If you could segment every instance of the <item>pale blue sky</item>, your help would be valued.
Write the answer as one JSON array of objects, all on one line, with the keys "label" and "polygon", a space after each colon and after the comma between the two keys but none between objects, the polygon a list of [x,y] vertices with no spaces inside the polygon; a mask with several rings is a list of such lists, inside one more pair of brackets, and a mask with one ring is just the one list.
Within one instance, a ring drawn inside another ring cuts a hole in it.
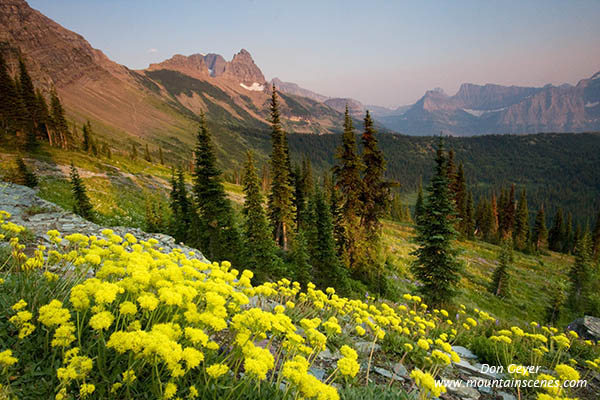
[{"label": "pale blue sky", "polygon": [[462,1],[359,1],[341,0],[321,1],[135,0],[29,0],[29,4],[64,26],[83,35],[93,46],[102,50],[112,59],[133,69],[146,68],[149,63],[161,61],[177,53],[186,54],[215,52],[229,59],[242,48],[246,48],[268,79],[277,77],[329,96],[355,98],[367,104],[394,106],[415,102],[429,89],[439,87],[453,95],[462,82],[541,86],[545,84],[576,83],[600,70],[600,0]]}]

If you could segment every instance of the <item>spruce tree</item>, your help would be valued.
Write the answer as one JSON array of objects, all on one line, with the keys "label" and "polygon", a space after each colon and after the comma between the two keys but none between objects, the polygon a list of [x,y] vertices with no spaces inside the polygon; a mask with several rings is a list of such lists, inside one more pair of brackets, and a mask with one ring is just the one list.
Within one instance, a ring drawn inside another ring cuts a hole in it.
[{"label": "spruce tree", "polygon": [[569,212],[567,216],[565,227],[564,242],[562,252],[567,253],[567,254],[572,252],[573,246],[573,231],[572,214]]},{"label": "spruce tree", "polygon": [[509,264],[512,257],[512,251],[513,245],[509,239],[504,239],[501,248],[498,259],[498,266],[495,270],[492,279],[492,284],[491,288],[494,295],[500,297],[505,297],[509,296],[510,290],[509,286],[510,282]]},{"label": "spruce tree", "polygon": [[24,185],[33,188],[38,185],[38,179],[34,172],[29,169],[25,163],[22,158],[18,157],[16,161],[17,169],[17,176],[18,180],[16,183]]},{"label": "spruce tree", "polygon": [[269,218],[271,222],[273,230],[273,236],[276,242],[282,249],[287,250],[289,237],[293,231],[294,227],[294,216],[295,212],[293,202],[293,190],[290,177],[289,156],[289,151],[287,147],[287,143],[286,134],[281,125],[277,92],[275,86],[273,85],[271,101],[271,125],[272,131],[271,136],[272,146],[272,150],[270,162],[271,166],[271,191],[269,195],[268,202]]},{"label": "spruce tree", "polygon": [[21,58],[19,61],[19,92],[20,100],[24,107],[25,115],[23,116],[25,123],[25,146],[27,150],[31,151],[36,149],[38,145],[36,132],[37,128],[36,114],[37,110],[37,100],[33,84],[24,62]]},{"label": "spruce tree", "polygon": [[40,90],[36,90],[36,111],[35,111],[37,126],[37,132],[44,140],[48,140],[49,144],[52,145],[50,133],[48,128],[49,126],[49,120],[50,116],[49,112],[48,105],[44,96]]},{"label": "spruce tree", "polygon": [[333,227],[332,218],[329,205],[321,189],[316,186],[310,205],[312,233],[309,238],[309,250],[314,273],[314,283],[322,289],[331,286],[343,293],[346,289],[347,282],[345,271],[340,261],[337,256],[333,234]]},{"label": "spruce tree", "polygon": [[412,253],[417,258],[411,266],[412,273],[422,285],[419,289],[432,305],[441,305],[449,302],[455,294],[461,276],[462,266],[457,259],[457,252],[452,243],[456,236],[456,232],[453,226],[452,219],[455,215],[453,203],[450,196],[442,138],[440,140],[435,160],[436,164],[435,173],[430,182],[426,203],[422,214],[417,222],[417,230],[416,241],[420,247]]},{"label": "spruce tree", "polygon": [[145,145],[144,154],[144,158],[147,162],[151,163],[152,161],[149,150],[148,144]]},{"label": "spruce tree", "polygon": [[555,251],[562,251],[564,244],[564,239],[565,231],[562,208],[559,208],[556,213],[553,222],[553,224],[548,234],[548,246],[550,250]]},{"label": "spruce tree", "polygon": [[529,214],[527,202],[526,191],[524,188],[521,192],[517,207],[517,208],[513,233],[513,242],[516,249],[523,250],[527,247],[527,244],[529,232]]},{"label": "spruce tree", "polygon": [[282,273],[282,262],[276,254],[277,248],[272,238],[270,230],[263,206],[263,197],[260,190],[260,182],[254,164],[252,153],[248,152],[243,177],[243,186],[245,198],[243,209],[243,215],[245,216],[244,229],[244,253],[243,255],[244,267],[254,271],[255,275],[259,281],[263,281],[269,278],[278,278]]},{"label": "spruce tree", "polygon": [[419,222],[418,221],[423,212],[424,205],[423,194],[422,184],[420,180],[419,182],[417,195],[417,199],[415,205],[414,218],[415,222]]},{"label": "spruce tree", "polygon": [[90,221],[94,219],[93,207],[87,193],[85,186],[82,181],[77,170],[71,162],[70,177],[71,190],[74,202],[73,207],[73,212]]},{"label": "spruce tree", "polygon": [[191,232],[192,222],[195,214],[188,196],[185,181],[184,171],[180,167],[176,172],[172,171],[170,199],[171,216],[170,227],[169,229],[170,233],[175,239],[177,243],[185,242],[191,244],[197,244],[192,242],[194,238],[191,236],[196,232]]},{"label": "spruce tree", "polygon": [[464,168],[462,162],[459,165],[458,171],[455,175],[454,182],[451,186],[453,189],[453,196],[457,215],[460,220],[459,222],[460,232],[465,236],[467,236],[467,232],[465,232],[465,227],[468,223],[462,222],[460,221],[466,220],[467,206],[467,195],[466,180],[464,174]]},{"label": "spruce tree", "polygon": [[499,231],[502,239],[511,236],[514,228],[515,220],[516,207],[515,202],[515,186],[516,185],[512,184],[509,193],[504,192],[504,197],[500,203],[502,211],[502,217],[500,222]]},{"label": "spruce tree", "polygon": [[313,275],[312,268],[310,264],[310,257],[308,251],[308,243],[303,229],[301,229],[295,236],[291,244],[290,259],[292,270],[296,281],[300,283],[305,289],[311,280]]},{"label": "spruce tree", "polygon": [[540,251],[545,245],[547,240],[547,230],[545,220],[544,206],[542,205],[536,216],[532,233],[532,244],[536,251]]},{"label": "spruce tree", "polygon": [[600,256],[600,211],[599,211],[596,219],[594,229],[592,235],[592,255],[595,260],[597,260]]},{"label": "spruce tree", "polygon": [[464,220],[461,221],[463,232],[466,238],[472,239],[474,237],[475,225],[475,213],[474,206],[473,195],[470,190],[467,194],[466,204],[465,208],[466,210]]},{"label": "spruce tree", "polygon": [[196,147],[195,152],[194,181],[194,193],[198,211],[199,223],[196,231],[200,246],[206,257],[212,260],[230,260],[235,264],[240,254],[240,238],[239,233],[234,223],[233,211],[230,201],[227,197],[221,179],[221,172],[217,166],[217,162],[212,142],[212,138],[205,122],[204,115],[201,115]]},{"label": "spruce tree", "polygon": [[18,104],[19,97],[15,83],[10,75],[4,58],[0,51],[0,132],[4,132],[14,134],[18,129]]},{"label": "spruce tree", "polygon": [[363,209],[361,199],[365,190],[361,178],[361,172],[365,167],[357,151],[355,134],[351,118],[349,114],[348,106],[346,106],[344,121],[344,132],[342,136],[342,142],[336,153],[336,158],[338,162],[333,169],[335,184],[340,193],[339,204],[341,211],[341,219],[339,229],[339,253],[343,256],[344,263],[348,269],[355,269],[362,258],[359,252],[359,243],[361,239],[360,229],[360,219]]},{"label": "spruce tree", "polygon": [[569,305],[572,311],[576,313],[581,313],[586,307],[589,300],[589,293],[591,274],[591,247],[592,247],[590,235],[586,232],[578,241],[575,246],[575,262],[569,273],[569,277],[571,285],[569,296]]},{"label": "spruce tree", "polygon": [[92,145],[91,130],[91,126],[89,121],[87,121],[84,125],[83,123],[82,132],[83,139],[82,146],[82,150],[87,153],[91,151]]},{"label": "spruce tree", "polygon": [[159,146],[159,160],[161,165],[164,165],[164,161],[162,148],[163,147]]},{"label": "spruce tree", "polygon": [[69,142],[70,136],[68,125],[66,119],[64,109],[55,90],[51,90],[51,115],[50,119],[51,123],[51,127],[54,134],[56,145],[64,149],[65,149],[69,146]]}]

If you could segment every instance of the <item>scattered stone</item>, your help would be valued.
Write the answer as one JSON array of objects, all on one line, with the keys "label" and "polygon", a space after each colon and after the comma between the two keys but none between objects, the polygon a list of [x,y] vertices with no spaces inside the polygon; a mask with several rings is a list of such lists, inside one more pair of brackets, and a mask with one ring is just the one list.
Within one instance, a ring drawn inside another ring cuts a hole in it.
[{"label": "scattered stone", "polygon": [[325,350],[319,353],[318,356],[321,359],[325,361],[333,361],[338,360],[342,358],[341,354],[336,349],[335,353],[332,353],[329,349],[325,349]]},{"label": "scattered stone", "polygon": [[[484,394],[489,394],[490,396],[493,392],[493,391],[491,387],[486,385],[485,387],[483,383],[482,382],[481,386],[477,385],[475,387],[478,391]],[[487,379],[475,376],[470,376],[469,379],[470,380],[478,381],[489,382]]]},{"label": "scattered stone", "polygon": [[579,318],[574,321],[568,325],[567,329],[575,331],[580,337],[586,340],[592,340],[596,341],[600,340],[600,318],[589,316],[584,316],[583,318]]},{"label": "scattered stone", "polygon": [[398,375],[404,377],[409,377],[409,373],[407,369],[404,365],[400,363],[396,363],[393,367],[393,372]]},{"label": "scattered stone", "polygon": [[326,373],[324,369],[312,366],[309,370],[309,372],[321,381],[325,381],[323,380],[327,377],[325,375]]},{"label": "scattered stone", "polygon": [[394,380],[403,382],[405,380],[403,377],[389,371],[383,368],[379,367],[373,367],[373,371],[389,379],[393,379]]},{"label": "scattered stone", "polygon": [[458,354],[461,358],[473,359],[477,359],[479,357],[472,352],[468,349],[462,346],[452,346],[452,350]]},{"label": "scattered stone", "polygon": [[355,348],[357,352],[364,354],[370,354],[372,347],[374,350],[372,351],[376,352],[379,351],[382,347],[378,344],[376,342],[373,348],[373,342],[362,341],[355,343],[354,348]]},{"label": "scattered stone", "polygon": [[462,381],[461,385],[456,387],[448,385],[446,388],[448,392],[455,395],[461,399],[466,400],[478,400],[481,395],[477,389],[470,387],[466,386],[466,382]]},{"label": "scattered stone", "polygon": [[498,395],[502,397],[502,400],[517,400],[517,398],[513,395],[506,392],[498,392]]}]

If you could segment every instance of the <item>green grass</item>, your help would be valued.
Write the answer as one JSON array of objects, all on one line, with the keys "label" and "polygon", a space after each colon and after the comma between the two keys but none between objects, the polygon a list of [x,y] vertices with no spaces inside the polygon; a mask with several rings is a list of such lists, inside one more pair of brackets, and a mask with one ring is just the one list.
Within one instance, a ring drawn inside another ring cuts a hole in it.
[{"label": "green grass", "polygon": [[[461,290],[456,301],[469,307],[478,308],[486,311],[510,324],[526,324],[532,321],[543,322],[545,311],[557,286],[568,280],[567,273],[573,262],[572,256],[552,252],[539,256],[529,255],[515,251],[510,270],[511,278],[511,295],[506,298],[498,298],[488,291],[496,264],[500,247],[483,241],[463,241],[456,242],[461,251],[460,257],[465,267],[461,284]],[[384,242],[389,254],[388,263],[396,273],[403,287],[412,292],[416,288],[403,280],[412,280],[409,269],[410,264],[415,258],[410,254],[416,247],[412,240],[414,235],[413,228],[409,225],[386,221],[384,225]]]}]

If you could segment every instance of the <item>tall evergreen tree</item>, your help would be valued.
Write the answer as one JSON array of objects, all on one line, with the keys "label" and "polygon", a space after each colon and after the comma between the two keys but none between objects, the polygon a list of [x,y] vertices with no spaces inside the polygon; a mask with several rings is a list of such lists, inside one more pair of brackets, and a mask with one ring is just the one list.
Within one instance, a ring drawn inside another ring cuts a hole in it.
[{"label": "tall evergreen tree", "polygon": [[24,107],[25,114],[23,117],[25,121],[25,147],[29,150],[35,150],[38,145],[36,133],[37,129],[36,113],[37,111],[37,100],[33,84],[24,62],[21,58],[19,61],[19,92],[20,100]]},{"label": "tall evergreen tree", "polygon": [[61,148],[66,149],[69,145],[70,134],[68,126],[65,115],[65,111],[55,90],[51,90],[51,115],[50,119],[51,123],[51,127],[54,135],[56,144]]},{"label": "tall evergreen tree", "polygon": [[513,233],[513,242],[516,249],[523,250],[527,247],[528,236],[529,234],[529,214],[527,202],[526,190],[522,189],[518,203],[517,208]]},{"label": "tall evergreen tree", "polygon": [[49,112],[48,105],[44,96],[40,90],[36,90],[36,108],[35,115],[37,126],[37,132],[44,140],[48,140],[48,142],[52,145],[50,133],[48,128],[49,124]]},{"label": "tall evergreen tree", "polygon": [[18,129],[18,111],[19,113],[18,104],[19,96],[16,88],[15,83],[10,75],[4,58],[0,52],[0,132],[5,131],[3,132],[14,134]]},{"label": "tall evergreen tree", "polygon": [[562,251],[565,253],[569,253],[572,251],[573,247],[573,229],[572,214],[569,212],[567,215],[567,219],[566,219],[564,239],[565,243],[564,243]]},{"label": "tall evergreen tree", "polygon": [[73,212],[88,220],[93,220],[94,216],[93,207],[89,198],[84,184],[80,177],[78,172],[72,163],[71,165],[70,174],[70,180],[71,190],[74,201],[73,208]]},{"label": "tall evergreen tree", "polygon": [[38,179],[34,172],[29,169],[25,163],[22,158],[18,157],[16,161],[17,169],[17,176],[18,180],[16,183],[24,185],[33,188],[38,185]]},{"label": "tall evergreen tree", "polygon": [[150,163],[152,162],[151,155],[150,157],[149,147],[147,143],[145,146],[144,153],[144,157],[145,161],[149,162]]},{"label": "tall evergreen tree", "polygon": [[564,245],[564,241],[565,229],[563,217],[563,212],[562,208],[559,208],[556,213],[553,222],[553,224],[548,234],[548,246],[550,250],[555,251],[562,251]]},{"label": "tall evergreen tree", "polygon": [[509,239],[504,239],[501,248],[499,255],[499,262],[498,266],[495,270],[492,279],[492,284],[491,288],[494,295],[500,297],[507,297],[511,291],[509,287],[510,283],[509,263],[512,258],[512,249],[513,245]]},{"label": "tall evergreen tree", "polygon": [[271,125],[272,129],[271,138],[272,143],[271,164],[271,192],[268,199],[268,204],[269,216],[273,229],[273,235],[277,244],[283,249],[287,250],[289,237],[293,231],[294,223],[293,189],[291,185],[289,162],[289,151],[287,147],[287,143],[286,134],[281,125],[277,91],[273,84],[271,103]]},{"label": "tall evergreen tree", "polygon": [[308,283],[311,281],[313,275],[312,268],[310,264],[310,259],[307,240],[303,229],[301,229],[295,236],[291,245],[290,260],[293,273],[296,281],[306,288]]},{"label": "tall evergreen tree", "polygon": [[584,311],[589,300],[589,293],[591,273],[591,247],[592,247],[590,235],[586,232],[578,241],[575,246],[575,262],[569,274],[571,285],[569,296],[569,304],[571,309],[578,314]]},{"label": "tall evergreen tree", "polygon": [[260,190],[260,182],[254,164],[252,153],[248,152],[247,159],[244,170],[243,183],[245,198],[243,209],[243,213],[245,217],[244,228],[244,251],[243,255],[244,267],[254,271],[255,275],[259,281],[263,281],[270,277],[275,278],[281,275],[282,263],[276,253],[277,248],[272,238],[270,230],[263,206],[263,197]]},{"label": "tall evergreen tree", "polygon": [[422,185],[421,181],[419,180],[418,190],[417,195],[417,199],[415,204],[414,217],[415,222],[419,222],[418,221],[423,212],[424,206],[423,192]]},{"label": "tall evergreen tree", "polygon": [[87,121],[84,125],[83,123],[82,132],[83,139],[82,146],[82,150],[87,153],[91,151],[92,145],[92,138],[91,125],[89,121]]},{"label": "tall evergreen tree", "polygon": [[427,199],[423,213],[417,222],[417,233],[416,240],[420,247],[412,253],[417,257],[411,268],[413,275],[423,284],[419,289],[432,305],[440,305],[449,302],[455,294],[461,276],[462,266],[457,259],[457,250],[453,247],[452,242],[456,236],[456,232],[453,227],[452,220],[454,216],[454,207],[450,195],[442,138],[441,137],[437,151],[435,173],[429,185]]},{"label": "tall evergreen tree", "polygon": [[159,146],[159,161],[161,165],[164,165],[164,160],[162,148],[163,147]]},{"label": "tall evergreen tree", "polygon": [[[462,162],[459,165],[458,171],[455,175],[453,184],[451,186],[453,190],[453,199],[455,204],[458,217],[462,220],[466,219],[467,205],[467,195],[466,180],[464,174],[464,168]],[[463,235],[467,235],[462,229],[461,232]]]},{"label": "tall evergreen tree", "polygon": [[543,204],[537,214],[535,219],[534,226],[532,233],[532,244],[536,251],[541,250],[545,246],[547,239],[547,230],[545,220],[545,216]]},{"label": "tall evergreen tree", "polygon": [[597,260],[600,256],[600,211],[599,211],[596,219],[594,229],[592,235],[592,252],[593,258]]},{"label": "tall evergreen tree", "polygon": [[183,169],[179,168],[176,173],[172,171],[170,199],[171,216],[170,227],[169,229],[170,233],[175,239],[177,243],[186,242],[192,244],[193,240],[192,223],[196,219],[195,214],[186,189],[185,180]]},{"label": "tall evergreen tree", "polygon": [[343,292],[347,284],[345,271],[336,253],[335,244],[333,234],[333,225],[330,207],[320,187],[316,187],[310,202],[311,224],[312,234],[308,237],[309,243],[309,251],[313,268],[314,283],[321,288],[325,288],[331,286]]},{"label": "tall evergreen tree", "polygon": [[470,190],[467,194],[465,209],[466,209],[464,218],[461,222],[462,229],[462,233],[468,238],[473,238],[475,229],[475,215],[473,195]]},{"label": "tall evergreen tree", "polygon": [[516,185],[512,184],[510,190],[506,195],[501,203],[502,207],[502,218],[500,222],[499,230],[501,235],[501,237],[505,238],[511,236],[514,228],[516,208],[515,203],[515,186]]},{"label": "tall evergreen tree", "polygon": [[340,193],[339,206],[341,210],[341,220],[338,228],[340,234],[338,239],[339,251],[347,268],[355,269],[360,261],[359,246],[361,239],[360,228],[360,218],[363,210],[361,199],[364,191],[361,173],[365,167],[357,151],[355,134],[348,108],[346,105],[344,124],[344,131],[341,144],[336,153],[337,163],[333,169],[336,186]]},{"label": "tall evergreen tree", "polygon": [[240,254],[240,238],[239,233],[234,223],[233,212],[230,202],[226,195],[221,179],[221,172],[217,166],[217,162],[212,142],[212,138],[205,122],[204,115],[201,116],[195,151],[194,184],[193,188],[198,212],[199,222],[196,232],[201,249],[210,260],[229,260],[236,263]]},{"label": "tall evergreen tree", "polygon": [[499,227],[499,216],[498,205],[496,195],[495,193],[492,193],[492,195],[490,203],[490,208],[491,214],[493,218],[492,224],[491,231],[494,236],[498,233]]}]

